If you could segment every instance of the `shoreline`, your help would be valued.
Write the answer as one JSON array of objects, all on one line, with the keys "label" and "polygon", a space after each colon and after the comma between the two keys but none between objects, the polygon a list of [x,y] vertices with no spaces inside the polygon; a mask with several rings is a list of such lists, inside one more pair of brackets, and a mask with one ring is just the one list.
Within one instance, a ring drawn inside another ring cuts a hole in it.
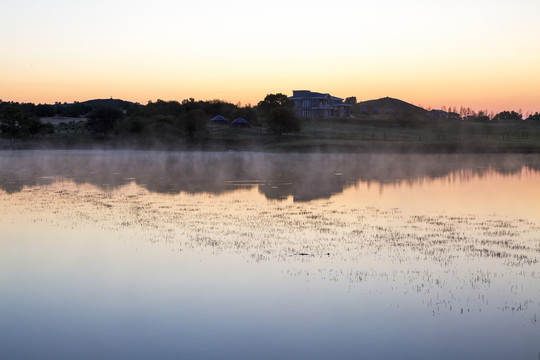
[{"label": "shoreline", "polygon": [[74,141],[70,139],[19,140],[12,142],[3,138],[0,142],[0,151],[13,150],[132,150],[149,151],[153,150],[164,151],[188,151],[217,152],[238,151],[270,153],[342,153],[375,154],[511,154],[540,154],[540,147],[535,144],[512,142],[499,144],[476,142],[443,142],[367,141],[299,141],[292,139],[262,143],[228,140],[196,141],[185,141],[176,143],[150,142],[99,141]]}]

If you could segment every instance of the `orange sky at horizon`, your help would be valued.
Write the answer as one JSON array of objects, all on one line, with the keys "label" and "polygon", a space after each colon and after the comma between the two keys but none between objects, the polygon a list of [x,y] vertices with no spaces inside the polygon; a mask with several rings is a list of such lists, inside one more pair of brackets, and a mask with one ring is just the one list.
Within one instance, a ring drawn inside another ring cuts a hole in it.
[{"label": "orange sky at horizon", "polygon": [[517,0],[511,4],[498,0],[479,0],[472,5],[464,0],[457,0],[451,4],[435,4],[426,0],[413,0],[405,4],[396,0],[384,0],[375,4],[362,4],[347,0],[340,0],[328,8],[319,0],[290,2],[277,0],[271,4],[232,0],[229,4],[208,0],[193,4],[181,4],[168,0],[157,0],[151,4],[144,1],[98,0],[90,9],[80,2],[22,0],[5,7],[5,20],[0,25],[5,41],[3,55],[0,60],[0,99],[7,101],[45,103],[83,101],[98,98],[117,98],[146,104],[149,100],[218,99],[230,102],[255,105],[269,93],[292,94],[292,90],[303,89],[328,93],[340,97],[356,96],[359,102],[389,96],[428,108],[463,107],[494,112],[505,110],[521,110],[524,115],[540,111],[540,29],[535,18],[540,12],[540,2],[531,0]]}]

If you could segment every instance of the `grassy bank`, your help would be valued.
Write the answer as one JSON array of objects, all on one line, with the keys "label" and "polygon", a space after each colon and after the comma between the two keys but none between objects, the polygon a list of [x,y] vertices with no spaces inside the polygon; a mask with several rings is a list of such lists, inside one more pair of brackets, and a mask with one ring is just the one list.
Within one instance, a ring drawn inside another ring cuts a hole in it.
[{"label": "grassy bank", "polygon": [[314,119],[304,121],[301,132],[277,136],[268,134],[263,127],[233,128],[226,126],[209,126],[191,138],[165,139],[142,137],[128,138],[113,134],[106,137],[96,137],[84,131],[84,128],[62,131],[36,139],[17,140],[13,141],[2,139],[0,145],[1,149],[54,148],[68,149],[77,148],[109,148],[222,151],[234,150],[240,151],[297,152],[319,151],[323,152],[396,153],[540,153],[540,124],[528,121],[520,121],[501,123],[479,123],[453,120],[424,122],[406,122],[395,120],[367,119]]}]

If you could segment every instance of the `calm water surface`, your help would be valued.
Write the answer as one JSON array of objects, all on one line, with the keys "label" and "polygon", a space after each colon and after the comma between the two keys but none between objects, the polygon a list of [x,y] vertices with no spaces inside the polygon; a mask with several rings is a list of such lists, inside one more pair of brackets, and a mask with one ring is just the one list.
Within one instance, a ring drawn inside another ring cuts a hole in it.
[{"label": "calm water surface", "polygon": [[0,356],[4,359],[117,359],[180,358],[247,359],[445,359],[468,358],[501,359],[538,359],[540,348],[540,162],[539,156],[348,155],[86,151],[21,151],[0,153]]}]

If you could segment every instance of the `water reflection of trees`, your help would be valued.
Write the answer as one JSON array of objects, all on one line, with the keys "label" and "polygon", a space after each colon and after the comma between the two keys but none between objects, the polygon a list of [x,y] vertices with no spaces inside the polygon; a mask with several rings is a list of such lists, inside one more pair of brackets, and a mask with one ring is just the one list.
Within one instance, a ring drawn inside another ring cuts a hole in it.
[{"label": "water reflection of trees", "polygon": [[119,151],[27,151],[21,152],[6,152],[0,159],[0,188],[9,193],[21,191],[23,187],[50,183],[59,179],[69,179],[79,183],[89,183],[104,189],[113,189],[134,181],[152,192],[167,193],[209,193],[218,194],[243,188],[255,187],[269,199],[282,200],[292,196],[295,201],[306,201],[327,198],[361,181],[385,187],[399,183],[413,184],[443,178],[463,181],[495,172],[505,175],[513,175],[521,172],[524,167],[534,171],[540,170],[540,157],[533,155],[372,155],[350,154],[294,154],[171,152]]}]

